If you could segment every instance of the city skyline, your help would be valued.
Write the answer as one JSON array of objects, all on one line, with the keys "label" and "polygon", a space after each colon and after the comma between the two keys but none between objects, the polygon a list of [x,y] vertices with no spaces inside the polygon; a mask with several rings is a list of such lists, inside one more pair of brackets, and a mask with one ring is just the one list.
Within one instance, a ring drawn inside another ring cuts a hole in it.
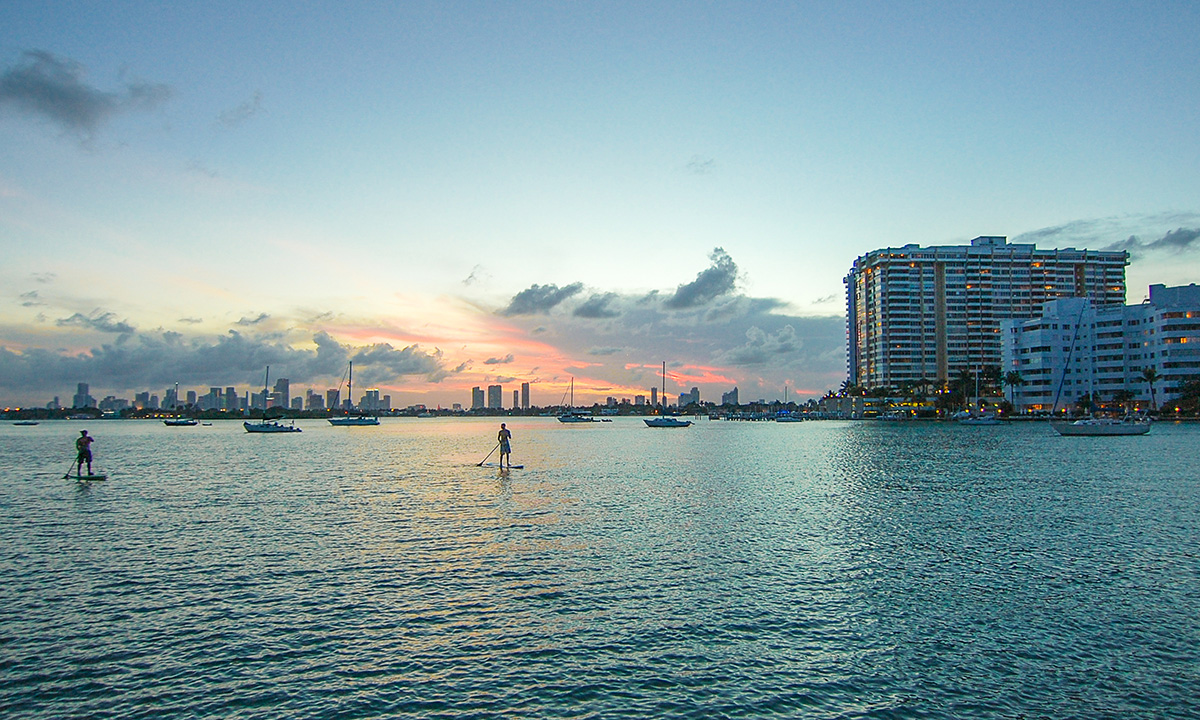
[{"label": "city skyline", "polygon": [[1127,303],[1138,303],[1151,285],[1196,283],[1200,147],[1193,132],[1200,96],[1194,41],[1200,9],[1183,2],[1136,9],[1116,3],[1013,4],[995,8],[941,3],[905,7],[690,5],[408,3],[389,9],[361,3],[307,6],[283,17],[265,2],[164,8],[147,3],[70,7],[17,0],[0,8],[0,239],[7,259],[0,273],[0,405],[39,405],[85,381],[102,397],[166,386],[257,388],[267,364],[298,386],[335,387],[349,359],[363,385],[391,395],[395,406],[464,404],[474,386],[530,384],[534,397],[558,398],[574,379],[577,405],[655,392],[666,360],[668,399],[697,387],[709,399],[738,386],[745,397],[817,398],[846,379],[845,275],[857,257],[881,247],[960,245],[984,234],[1049,248],[1129,251]]}]

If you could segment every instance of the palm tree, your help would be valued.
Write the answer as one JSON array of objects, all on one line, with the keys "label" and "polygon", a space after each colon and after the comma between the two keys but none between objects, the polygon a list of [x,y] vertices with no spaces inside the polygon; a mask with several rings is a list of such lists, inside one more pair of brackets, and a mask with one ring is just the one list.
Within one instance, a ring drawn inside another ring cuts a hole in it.
[{"label": "palm tree", "polygon": [[1120,404],[1124,413],[1129,414],[1129,406],[1136,397],[1135,393],[1129,390],[1122,389],[1114,392],[1113,395],[1113,401]]},{"label": "palm tree", "polygon": [[1155,386],[1155,382],[1159,380],[1160,376],[1158,372],[1154,367],[1149,366],[1144,368],[1140,378],[1149,384],[1151,399],[1150,411],[1156,410]]},{"label": "palm tree", "polygon": [[1014,388],[1025,384],[1023,379],[1019,371],[1014,370],[1006,373],[1003,378],[1003,383],[1009,387],[1010,393],[1009,403],[1015,406],[1014,397]]}]

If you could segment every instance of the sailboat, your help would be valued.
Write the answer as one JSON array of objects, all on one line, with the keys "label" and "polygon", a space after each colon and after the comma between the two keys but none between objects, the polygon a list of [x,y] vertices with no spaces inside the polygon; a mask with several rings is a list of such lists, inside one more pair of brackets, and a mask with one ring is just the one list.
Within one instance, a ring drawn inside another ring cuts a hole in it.
[{"label": "sailboat", "polygon": [[569,394],[570,392],[570,404],[567,409],[558,417],[559,422],[564,423],[590,423],[596,420],[587,410],[575,410],[573,400],[573,378],[571,376]]},{"label": "sailboat", "polygon": [[[347,411],[346,415],[339,417],[332,417],[328,419],[330,424],[336,426],[370,426],[379,425],[380,421],[376,416],[358,415],[349,415]],[[352,380],[353,364],[351,360],[349,366],[347,387],[348,401],[353,408],[352,385]]]},{"label": "sailboat", "polygon": [[1002,420],[993,413],[984,413],[977,410],[980,401],[979,378],[981,371],[977,370],[975,374],[975,400],[970,409],[961,412],[957,415],[959,424],[965,425],[982,426],[990,426],[1002,424]]},{"label": "sailboat", "polygon": [[267,420],[266,415],[269,380],[269,366],[267,366],[264,382],[263,402],[264,406],[264,416],[262,420],[258,422],[253,422],[246,421],[242,423],[247,433],[284,433],[301,432],[301,429],[295,426],[293,421],[286,425],[276,420]]},{"label": "sailboat", "polygon": [[[646,425],[651,428],[677,428],[688,427],[693,423],[688,420],[682,420],[676,417],[666,416],[659,416],[650,418],[643,418]],[[664,360],[662,374],[662,400],[664,409],[666,405],[665,384],[666,370]]]},{"label": "sailboat", "polygon": [[[801,422],[803,418],[792,414],[789,410],[784,409],[779,411],[774,418],[776,422],[788,423]],[[785,382],[785,387],[784,408],[786,408],[788,404],[787,394],[788,390],[787,384]]]},{"label": "sailboat", "polygon": [[[1131,436],[1147,434],[1152,426],[1148,418],[1138,418],[1127,416],[1123,419],[1104,417],[1097,417],[1095,415],[1073,421],[1050,421],[1051,426],[1060,436]],[[1066,361],[1063,376],[1060,380],[1051,413],[1052,417],[1057,408],[1066,376],[1087,305],[1085,302],[1080,309]],[[1089,380],[1089,395],[1091,391],[1091,380]],[[1094,358],[1094,352],[1089,355]]]}]

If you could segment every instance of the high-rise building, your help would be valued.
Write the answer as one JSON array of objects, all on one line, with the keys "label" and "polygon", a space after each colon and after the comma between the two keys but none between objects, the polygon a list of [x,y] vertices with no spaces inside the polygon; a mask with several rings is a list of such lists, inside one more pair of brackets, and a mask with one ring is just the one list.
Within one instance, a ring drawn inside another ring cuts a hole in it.
[{"label": "high-rise building", "polygon": [[[1150,285],[1149,301],[1134,305],[1101,308],[1082,298],[1047,302],[1041,316],[1030,320],[1013,320],[1002,323],[1004,342],[1002,376],[1014,371],[1020,374],[1020,382],[1008,389],[1017,410],[1062,410],[1085,396],[1106,402],[1119,401],[1122,396],[1145,407],[1152,402],[1159,406],[1180,394],[1183,384],[1200,378],[1200,287],[1194,285],[1175,287]],[[1156,376],[1154,388],[1142,375],[1149,367]]]},{"label": "high-rise building", "polygon": [[239,408],[239,398],[235,387],[230,386],[225,388],[223,407],[226,411],[236,412]]},{"label": "high-rise building", "polygon": [[651,407],[657,407],[659,403],[658,398],[658,391],[657,387],[652,387],[650,390],[650,403]]},{"label": "high-rise building", "polygon": [[288,378],[278,378],[274,387],[274,391],[272,398],[276,405],[286,408],[290,407],[290,383]]},{"label": "high-rise building", "polygon": [[530,383],[525,382],[521,384],[521,394],[520,403],[519,407],[526,410],[530,408]]},{"label": "high-rise building", "polygon": [[1039,250],[1033,244],[1009,244],[1003,236],[980,236],[968,246],[921,247],[914,244],[874,251],[858,258],[846,278],[848,329],[848,380],[853,384],[868,387],[894,387],[907,382],[948,380],[963,370],[972,371],[1001,364],[1000,322],[1039,316],[1046,301],[1070,297],[1086,297],[1099,308],[1124,305],[1127,252],[1066,249]]},{"label": "high-rise building", "polygon": [[340,401],[340,389],[327,389],[325,396],[325,404],[328,409],[333,410],[338,409]]},{"label": "high-rise building", "polygon": [[518,390],[513,390],[513,403],[512,408],[516,409],[520,407],[520,398]]},{"label": "high-rise building", "polygon": [[490,409],[502,409],[502,385],[490,385],[487,389],[487,407]]},{"label": "high-rise building", "polygon": [[77,383],[77,392],[74,396],[72,402],[72,407],[77,408],[86,408],[97,406],[96,400],[89,394],[89,383]]},{"label": "high-rise building", "polygon": [[737,386],[730,391],[722,394],[721,404],[735,406],[739,405],[739,392]]},{"label": "high-rise building", "polygon": [[471,409],[483,409],[485,406],[485,400],[484,391],[479,387],[477,386],[472,388],[472,398]]}]

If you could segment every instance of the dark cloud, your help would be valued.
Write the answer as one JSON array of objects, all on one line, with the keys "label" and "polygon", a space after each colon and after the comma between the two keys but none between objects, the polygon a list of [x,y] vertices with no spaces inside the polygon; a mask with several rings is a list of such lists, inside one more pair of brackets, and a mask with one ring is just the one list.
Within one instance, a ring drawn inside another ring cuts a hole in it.
[{"label": "dark cloud", "polygon": [[35,307],[44,305],[44,303],[40,301],[38,291],[31,291],[22,294],[19,296],[22,301],[22,306],[27,307]]},{"label": "dark cloud", "polygon": [[79,63],[59,58],[47,52],[34,50],[23,53],[21,62],[0,75],[0,106],[9,105],[34,115],[43,117],[59,125],[68,132],[89,136],[111,117],[121,113],[152,110],[170,98],[171,90],[167,85],[138,82],[128,83],[118,92],[105,92],[89,85],[84,80],[84,69]]},{"label": "dark cloud", "polygon": [[222,127],[229,129],[238,127],[259,113],[262,108],[262,95],[261,91],[256,91],[251,98],[237,106],[220,114],[217,119],[217,123]]},{"label": "dark cloud", "polygon": [[709,255],[712,266],[698,274],[693,282],[679,286],[673,296],[664,302],[664,306],[670,309],[686,309],[703,305],[721,296],[732,292],[736,285],[738,268],[732,259],[722,248],[718,247]]},{"label": "dark cloud", "polygon": [[582,291],[583,287],[581,283],[575,283],[561,288],[554,284],[544,285],[534,285],[514,296],[508,307],[500,311],[501,315],[507,316],[545,314],[565,300]]},{"label": "dark cloud", "polygon": [[433,383],[462,369],[446,370],[441,367],[441,351],[427,352],[415,345],[399,349],[383,343],[352,351],[323,331],[313,335],[314,348],[295,349],[282,339],[250,336],[232,330],[214,339],[187,338],[177,332],[136,333],[125,342],[101,345],[85,353],[71,354],[38,348],[27,349],[19,353],[0,347],[0,389],[10,392],[60,394],[80,382],[90,382],[95,387],[108,390],[127,391],[168,387],[176,383],[197,386],[241,385],[261,388],[266,367],[270,365],[272,377],[288,377],[294,384],[323,382],[343,374],[349,360],[354,360],[356,386],[361,376],[364,384],[382,383],[404,375],[423,375]]},{"label": "dark cloud", "polygon": [[617,293],[607,293],[605,294],[594,294],[586,301],[577,307],[573,313],[576,317],[598,319],[617,317],[621,314],[610,306],[618,297]]},{"label": "dark cloud", "polygon": [[1172,252],[1179,253],[1190,250],[1200,237],[1200,229],[1184,228],[1179,228],[1167,233],[1159,239],[1147,242],[1143,241],[1135,235],[1124,240],[1102,248],[1108,251],[1128,251],[1133,258],[1141,257],[1147,253],[1162,252]]},{"label": "dark cloud", "polygon": [[745,334],[747,341],[741,346],[718,354],[718,361],[737,366],[757,366],[775,362],[786,361],[789,356],[794,356],[802,350],[803,346],[792,325],[788,324],[775,333],[770,334],[756,326],[750,327]]},{"label": "dark cloud", "polygon": [[84,315],[78,312],[69,317],[56,320],[55,325],[62,327],[74,326],[86,328],[103,332],[123,334],[135,333],[137,329],[125,321],[117,321],[114,313],[96,310],[90,315]]},{"label": "dark cloud", "polygon": [[31,278],[36,282],[43,284],[49,284],[55,281],[57,277],[56,273],[50,272],[44,273],[34,273]]},{"label": "dark cloud", "polygon": [[609,356],[619,354],[624,352],[624,348],[616,347],[594,347],[587,350],[587,354],[593,356]]},{"label": "dark cloud", "polygon": [[489,358],[483,362],[487,365],[506,364],[511,363],[515,361],[514,355],[511,353],[502,358]]},{"label": "dark cloud", "polygon": [[236,324],[242,326],[249,326],[256,325],[265,321],[270,317],[267,313],[260,313],[256,318],[243,317],[236,321]]}]

